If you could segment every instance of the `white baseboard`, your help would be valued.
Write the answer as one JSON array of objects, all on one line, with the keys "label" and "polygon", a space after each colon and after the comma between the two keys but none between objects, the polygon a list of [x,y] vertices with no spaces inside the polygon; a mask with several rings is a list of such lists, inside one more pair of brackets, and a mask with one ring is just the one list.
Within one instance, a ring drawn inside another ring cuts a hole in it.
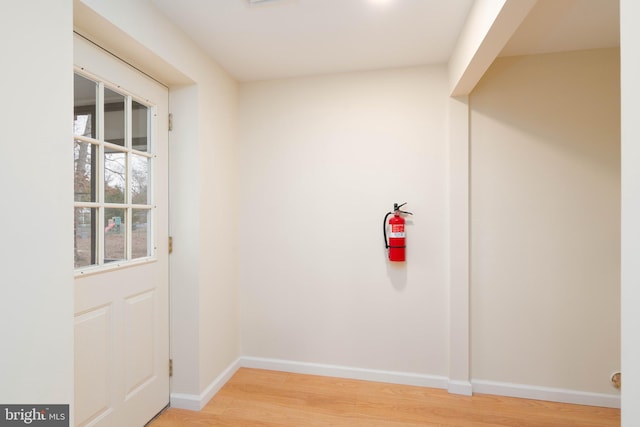
[{"label": "white baseboard", "polygon": [[427,387],[446,389],[449,383],[448,378],[441,376],[368,369],[348,367],[343,366],[274,359],[250,357],[241,357],[241,366],[251,368],[263,369],[305,374],[327,376],[360,380],[371,381]]},{"label": "white baseboard", "polygon": [[614,408],[620,408],[620,394],[613,394],[595,393],[572,390],[542,387],[536,386],[497,382],[478,380],[472,380],[471,382],[474,393],[479,393],[540,400],[594,406]]},{"label": "white baseboard", "polygon": [[567,403],[603,407],[620,408],[620,394],[593,393],[571,390],[480,380],[465,381],[449,380],[447,377],[421,374],[359,368],[276,359],[243,356],[236,360],[224,371],[199,395],[178,393],[171,393],[170,402],[171,407],[196,411],[201,410],[207,403],[226,383],[240,367],[254,368],[287,372],[399,384],[446,389],[451,393],[470,396],[474,393],[478,393]]},{"label": "white baseboard", "polygon": [[452,394],[456,394],[468,396],[472,396],[473,390],[471,382],[467,381],[450,380],[448,383],[448,392]]},{"label": "white baseboard", "polygon": [[212,382],[200,395],[177,393],[171,393],[170,398],[170,406],[176,408],[196,411],[200,411],[209,401],[227,382],[236,372],[241,366],[241,360],[239,358],[234,362],[217,377]]}]

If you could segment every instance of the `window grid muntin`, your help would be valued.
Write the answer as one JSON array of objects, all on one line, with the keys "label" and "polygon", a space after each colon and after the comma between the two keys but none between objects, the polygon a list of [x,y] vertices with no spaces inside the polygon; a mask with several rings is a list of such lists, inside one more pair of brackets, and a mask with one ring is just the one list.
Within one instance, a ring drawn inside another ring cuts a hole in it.
[{"label": "window grid muntin", "polygon": [[[74,208],[96,208],[96,215],[95,236],[96,264],[75,268],[76,274],[83,274],[111,269],[155,260],[156,256],[155,205],[154,177],[155,171],[155,135],[154,128],[156,116],[156,107],[146,100],[135,96],[116,85],[110,84],[89,73],[77,67],[73,72],[97,83],[96,106],[96,139],[74,134],[74,140],[80,140],[97,146],[96,160],[97,202],[74,202]],[[104,117],[104,87],[125,96],[125,147],[105,141]],[[126,259],[105,263],[105,211],[110,208],[120,208],[125,209],[126,242],[125,255]],[[125,153],[126,173],[124,203],[106,203],[105,198],[105,172],[104,164],[105,148]],[[148,158],[147,193],[147,204],[133,204],[131,158],[133,154]],[[147,235],[147,257],[133,258],[133,209],[148,210]],[[147,118],[146,122],[147,130],[147,151],[138,150],[133,148],[132,126],[132,105],[133,101],[147,107]]]},{"label": "window grid muntin", "polygon": [[[95,147],[96,151],[95,154],[91,150],[91,161],[96,163],[96,170],[99,159],[97,159],[99,148],[98,150],[99,145],[98,141],[92,138],[76,135],[74,138],[74,144],[77,142],[88,144],[89,148]],[[94,193],[97,193],[97,183],[95,184],[91,183],[90,194],[90,199],[93,199]],[[93,165],[91,165],[91,181],[95,181],[97,178],[93,169]],[[76,200],[76,194],[74,194],[74,199],[77,203],[91,203],[95,202],[94,200],[86,201]],[[75,184],[76,177],[74,175],[74,193],[76,189]],[[76,168],[75,159],[74,160],[74,168]],[[95,199],[97,199],[97,194],[95,194]],[[77,172],[74,170],[74,174]],[[75,151],[74,154],[75,157]]]}]

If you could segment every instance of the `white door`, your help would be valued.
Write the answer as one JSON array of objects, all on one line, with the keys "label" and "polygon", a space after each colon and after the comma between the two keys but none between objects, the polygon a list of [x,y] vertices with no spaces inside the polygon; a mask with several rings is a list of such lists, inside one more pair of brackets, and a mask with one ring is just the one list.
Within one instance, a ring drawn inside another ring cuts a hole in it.
[{"label": "white door", "polygon": [[168,93],[166,88],[75,34],[74,45],[74,154],[75,196],[74,217],[75,291],[75,421],[77,426],[99,426],[132,427],[142,426],[167,405],[169,400],[168,247],[168,151],[167,147]]}]

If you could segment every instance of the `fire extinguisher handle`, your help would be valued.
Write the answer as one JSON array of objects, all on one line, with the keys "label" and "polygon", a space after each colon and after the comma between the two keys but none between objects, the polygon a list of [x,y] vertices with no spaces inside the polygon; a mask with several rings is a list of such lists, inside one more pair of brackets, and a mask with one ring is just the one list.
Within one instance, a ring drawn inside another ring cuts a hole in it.
[{"label": "fire extinguisher handle", "polygon": [[401,210],[400,208],[408,203],[406,202],[405,202],[401,204],[394,203],[394,211],[397,211],[404,214],[413,215],[411,212]]}]

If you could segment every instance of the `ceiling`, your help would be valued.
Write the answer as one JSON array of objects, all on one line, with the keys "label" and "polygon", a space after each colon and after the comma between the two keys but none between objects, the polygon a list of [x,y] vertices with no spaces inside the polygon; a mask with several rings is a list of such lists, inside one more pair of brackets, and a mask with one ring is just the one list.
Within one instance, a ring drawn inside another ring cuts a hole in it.
[{"label": "ceiling", "polygon": [[[154,4],[238,81],[255,81],[309,75],[444,63],[448,61],[474,0],[270,0],[254,5],[248,0],[151,0]],[[502,55],[516,55],[619,46],[619,4],[618,0],[540,0],[504,48]]]},{"label": "ceiling", "polygon": [[501,55],[506,56],[547,53],[602,48],[619,47],[619,0],[539,0],[504,48]]}]

